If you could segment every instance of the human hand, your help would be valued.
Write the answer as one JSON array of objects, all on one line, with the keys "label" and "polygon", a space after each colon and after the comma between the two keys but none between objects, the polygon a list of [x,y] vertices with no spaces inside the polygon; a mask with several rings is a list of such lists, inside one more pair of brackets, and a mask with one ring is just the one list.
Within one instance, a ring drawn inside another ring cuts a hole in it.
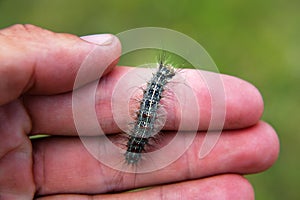
[{"label": "human hand", "polygon": [[[84,59],[95,47],[99,48],[100,55],[94,60],[94,69],[104,67],[120,54],[120,45],[117,39],[108,35],[98,39],[90,37],[83,38],[103,45],[96,45],[85,41],[75,36],[64,34],[57,34],[29,25],[17,25],[0,31],[0,117],[1,121],[0,128],[0,199],[32,199],[34,196],[39,199],[88,199],[92,197],[96,199],[114,198],[135,199],[174,199],[178,198],[189,199],[254,199],[253,187],[242,177],[243,174],[256,173],[267,169],[273,164],[277,157],[279,149],[278,139],[273,129],[267,124],[259,121],[263,108],[263,104],[260,94],[251,84],[230,76],[222,76],[226,97],[226,110],[225,129],[215,147],[209,155],[200,160],[197,155],[203,136],[200,132],[187,152],[176,161],[167,167],[152,173],[139,175],[127,174],[125,179],[119,180],[114,178],[116,171],[99,163],[85,148],[77,134],[72,113],[72,91],[76,73]],[[102,128],[108,133],[115,133],[119,130],[113,120],[110,108],[111,94],[118,79],[129,70],[125,67],[114,68],[114,63],[106,70],[105,79],[100,80],[99,87],[107,90],[106,96],[97,96],[97,115]],[[209,113],[205,109],[200,111],[200,127],[205,128],[210,118]],[[208,96],[203,91],[196,96],[202,104],[199,108],[209,108]],[[114,194],[110,193],[140,187],[159,185],[149,189],[136,192]],[[48,138],[29,140],[28,135],[40,134],[38,133],[53,135]],[[194,84],[195,89],[203,90],[203,85]],[[170,119],[170,124],[176,123],[176,119]],[[90,76],[91,82],[97,78]]]}]

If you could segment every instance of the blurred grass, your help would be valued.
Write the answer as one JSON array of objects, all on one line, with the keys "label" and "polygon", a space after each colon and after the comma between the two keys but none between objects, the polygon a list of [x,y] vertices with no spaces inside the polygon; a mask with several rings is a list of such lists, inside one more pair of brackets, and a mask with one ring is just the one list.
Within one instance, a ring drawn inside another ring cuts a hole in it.
[{"label": "blurred grass", "polygon": [[173,29],[188,35],[203,45],[215,61],[221,72],[240,77],[249,81],[259,88],[264,98],[265,108],[263,119],[273,125],[277,131],[281,142],[281,153],[278,161],[271,169],[261,174],[247,176],[254,185],[257,199],[269,200],[282,199],[300,199],[299,185],[300,173],[300,161],[297,155],[300,151],[300,129],[298,125],[300,118],[299,114],[300,108],[300,68],[299,64],[300,40],[300,0],[269,0],[261,1],[257,0],[249,1],[232,0],[226,1],[196,1],[160,1],[134,0],[128,1],[66,0],[62,1],[58,0],[0,0],[0,29],[16,23],[31,23],[58,32],[66,32],[81,35],[109,32],[115,34],[132,28],[150,26],[155,26]]}]

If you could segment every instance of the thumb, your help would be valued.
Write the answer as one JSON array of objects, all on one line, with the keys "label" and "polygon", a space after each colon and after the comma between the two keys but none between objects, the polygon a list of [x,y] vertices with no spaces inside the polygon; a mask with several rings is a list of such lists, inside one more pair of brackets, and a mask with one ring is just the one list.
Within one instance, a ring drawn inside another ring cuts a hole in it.
[{"label": "thumb", "polygon": [[99,73],[94,72],[101,70],[107,73],[115,64],[121,52],[121,46],[119,41],[115,36],[108,34],[87,36],[80,38],[74,35],[68,34],[56,33],[31,25],[16,25],[0,30],[0,105],[4,104],[19,97],[23,93],[27,92],[33,94],[54,94],[66,92],[72,90],[77,73],[84,62],[87,63],[89,72],[86,79],[82,84],[95,80]]}]

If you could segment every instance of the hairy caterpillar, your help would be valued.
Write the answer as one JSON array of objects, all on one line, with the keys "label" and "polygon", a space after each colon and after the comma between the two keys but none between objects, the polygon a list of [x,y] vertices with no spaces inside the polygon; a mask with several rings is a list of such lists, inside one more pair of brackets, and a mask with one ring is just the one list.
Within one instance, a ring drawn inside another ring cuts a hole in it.
[{"label": "hairy caterpillar", "polygon": [[143,93],[143,97],[140,103],[140,107],[137,113],[137,118],[132,129],[129,134],[127,145],[126,144],[127,149],[124,155],[126,163],[134,165],[138,163],[141,158],[141,153],[145,151],[145,147],[148,143],[150,138],[156,133],[155,126],[157,119],[157,111],[159,107],[159,103],[162,97],[162,93],[166,85],[170,79],[172,79],[175,74],[175,70],[172,65],[167,64],[162,60],[160,60],[157,72],[153,74],[152,78],[147,84],[147,86]]},{"label": "hairy caterpillar", "polygon": [[[165,51],[161,52],[157,55],[157,51],[150,56],[147,50],[146,61],[142,64],[131,64],[137,67],[120,67],[120,76],[117,80],[113,90],[111,104],[113,118],[120,131],[111,137],[107,137],[107,142],[99,144],[97,157],[101,162],[110,167],[117,170],[136,174],[150,172],[166,167],[179,158],[188,148],[196,134],[199,113],[195,96],[192,89],[186,81],[186,71],[178,67],[184,60],[176,55]],[[157,57],[157,62],[152,63],[153,57]],[[192,130],[190,134],[186,134],[187,130]],[[161,131],[163,127],[165,131]]]}]

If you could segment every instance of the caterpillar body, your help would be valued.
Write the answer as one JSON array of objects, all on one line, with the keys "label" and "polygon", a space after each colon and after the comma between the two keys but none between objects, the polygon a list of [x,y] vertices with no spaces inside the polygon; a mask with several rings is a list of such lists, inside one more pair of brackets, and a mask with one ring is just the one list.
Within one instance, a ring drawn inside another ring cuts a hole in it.
[{"label": "caterpillar body", "polygon": [[167,83],[174,77],[175,73],[175,68],[170,65],[165,63],[161,60],[159,62],[157,72],[153,74],[152,78],[147,84],[146,89],[144,89],[143,97],[140,103],[140,107],[137,113],[136,120],[134,123],[133,128],[129,131],[129,135],[128,140],[126,146],[126,151],[124,154],[125,158],[125,162],[129,165],[136,165],[141,159],[141,155],[145,150],[145,146],[148,145],[150,138],[153,138],[156,132],[155,124],[158,119],[158,109],[160,105],[160,101],[162,97],[163,92]]}]

